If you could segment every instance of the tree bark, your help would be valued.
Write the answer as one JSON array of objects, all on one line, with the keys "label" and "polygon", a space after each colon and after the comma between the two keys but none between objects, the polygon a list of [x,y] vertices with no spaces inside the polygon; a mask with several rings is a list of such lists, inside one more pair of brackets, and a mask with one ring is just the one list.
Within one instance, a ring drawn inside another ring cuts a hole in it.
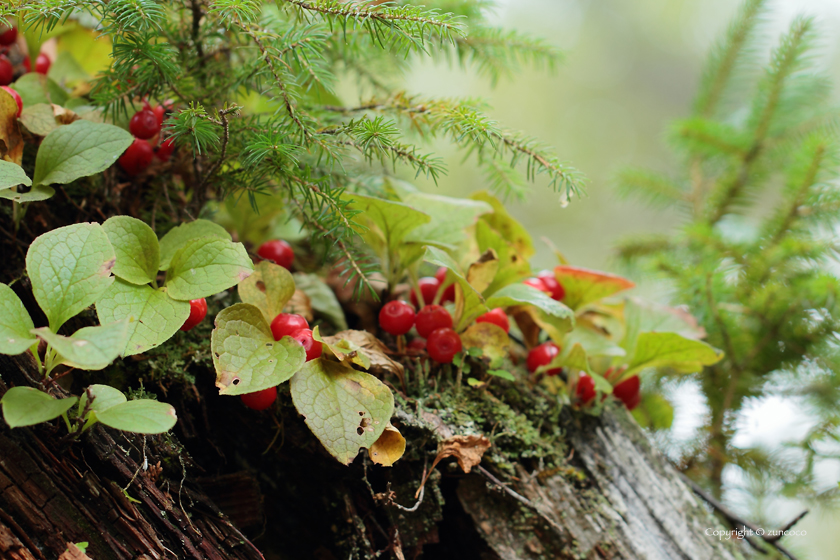
[{"label": "tree bark", "polygon": [[[408,439],[409,453],[392,468],[373,467],[364,455],[348,468],[328,456],[292,407],[288,394],[282,392],[276,416],[247,410],[235,399],[217,396],[210,369],[196,373],[196,385],[169,391],[167,400],[178,407],[179,423],[174,435],[144,436],[95,427],[78,442],[65,442],[65,428],[57,422],[15,430],[0,428],[0,560],[54,559],[72,542],[90,542],[87,552],[94,560],[117,559],[309,559],[426,558],[438,560],[516,560],[576,558],[729,560],[746,556],[743,546],[705,534],[706,528],[722,528],[623,409],[610,409],[597,418],[566,410],[561,416],[568,456],[563,467],[546,470],[524,458],[510,457],[516,472],[505,477],[487,457],[467,475],[452,460],[444,460],[427,480],[421,505],[410,512],[424,471],[436,454],[440,440],[464,427],[444,420],[453,411],[399,405],[393,421]],[[33,384],[37,371],[30,355],[0,356],[0,395],[11,385]]]}]

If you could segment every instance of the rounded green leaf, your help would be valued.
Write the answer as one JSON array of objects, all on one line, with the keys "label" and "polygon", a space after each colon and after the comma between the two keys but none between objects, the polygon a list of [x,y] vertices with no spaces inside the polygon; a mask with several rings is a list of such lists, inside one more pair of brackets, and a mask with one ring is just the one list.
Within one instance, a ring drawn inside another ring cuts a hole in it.
[{"label": "rounded green leaf", "polygon": [[370,244],[376,246],[386,246],[389,255],[395,255],[410,232],[416,228],[430,222],[430,216],[405,204],[355,193],[342,196],[348,201],[348,208],[362,212],[357,218],[359,223],[369,222],[372,228],[358,232]]},{"label": "rounded green leaf", "polygon": [[61,126],[51,132],[45,137],[38,150],[33,180],[36,185],[67,184],[79,178],[100,173],[112,165],[133,141],[133,136],[128,132],[118,127],[108,124],[91,122],[87,120],[79,120],[70,124]]},{"label": "rounded green leaf", "polygon": [[148,285],[138,286],[117,279],[114,283],[96,303],[96,308],[100,323],[104,324],[124,320],[128,321],[127,341],[122,356],[128,356],[138,354],[158,346],[171,338],[186,321],[190,313],[190,305],[188,301],[174,300],[168,296],[165,289],[155,289]]},{"label": "rounded green leaf", "polygon": [[320,359],[309,361],[290,381],[291,393],[295,407],[305,418],[306,424],[328,451],[340,462],[346,465],[351,463],[362,447],[369,448],[375,443],[390,422],[394,407],[394,398],[389,388],[373,375],[354,370],[339,363]]},{"label": "rounded green leaf", "polygon": [[53,103],[59,105],[63,105],[67,100],[69,96],[56,82],[41,74],[34,72],[30,72],[23,75],[15,82],[10,87],[16,91],[21,97],[24,107],[32,106],[38,104],[48,104]]},{"label": "rounded green leaf", "polygon": [[234,286],[252,274],[254,268],[251,260],[242,244],[215,237],[202,237],[189,242],[178,250],[172,259],[168,270],[166,284],[170,297],[181,300],[189,300],[208,297]]},{"label": "rounded green leaf", "polygon": [[0,189],[4,189],[22,184],[29,186],[33,183],[21,166],[4,160],[0,160]]},{"label": "rounded green leaf", "polygon": [[87,327],[78,330],[72,336],[67,337],[53,333],[47,328],[33,329],[33,332],[46,341],[58,354],[60,358],[60,363],[73,367],[89,370],[101,370],[120,356],[125,346],[128,324],[127,320],[101,326]]},{"label": "rounded green leaf", "polygon": [[249,303],[259,308],[263,313],[269,323],[281,312],[286,304],[294,294],[296,288],[294,279],[287,269],[279,265],[266,261],[261,261],[256,266],[253,274],[238,284],[238,292],[243,303]]},{"label": "rounded green leaf", "polygon": [[78,399],[74,396],[62,399],[56,399],[46,393],[30,387],[13,387],[7,391],[0,402],[5,420],[11,428],[33,425],[51,420],[62,415],[74,405]]},{"label": "rounded green leaf", "polygon": [[229,233],[221,226],[208,220],[199,219],[192,222],[186,223],[173,228],[160,239],[160,270],[168,270],[172,259],[177,252],[185,245],[195,239],[203,237],[213,237],[230,241],[232,239]]},{"label": "rounded green leaf", "polygon": [[469,227],[475,224],[479,216],[493,211],[492,207],[484,201],[456,198],[433,194],[419,192],[410,194],[404,198],[405,204],[430,216],[430,221],[412,230],[406,237],[406,241],[413,241],[425,244],[431,244],[448,249],[454,249],[467,238],[467,231]]},{"label": "rounded green leaf", "polygon": [[[116,405],[127,402],[125,395],[120,391],[108,385],[94,384],[88,388],[93,397],[90,405],[89,410],[95,412],[101,412]],[[79,399],[78,412],[81,416],[88,402],[88,391],[84,391]]]},{"label": "rounded green leaf", "polygon": [[128,216],[115,216],[105,221],[102,226],[114,248],[116,261],[112,271],[114,275],[132,284],[148,284],[154,281],[158,273],[160,261],[160,248],[156,234],[145,222]]},{"label": "rounded green leaf", "polygon": [[14,291],[8,286],[0,283],[0,353],[10,355],[16,355],[24,352],[37,343],[37,339],[32,336],[30,332],[34,327],[31,317]]},{"label": "rounded green leaf", "polygon": [[211,347],[216,374],[216,385],[220,390],[220,394],[235,395],[249,393],[275,386],[292,377],[305,362],[305,352],[302,346],[290,337],[284,337],[279,341],[275,341],[270,328],[259,309],[251,304],[236,304],[223,310],[217,315],[211,339]]},{"label": "rounded green leaf", "polygon": [[115,262],[115,253],[102,227],[94,223],[81,223],[55,229],[36,238],[29,247],[26,258],[27,271],[31,280],[35,299],[48,317],[50,327],[54,333],[69,319],[97,301],[114,281],[111,272]]},{"label": "rounded green leaf", "polygon": [[19,119],[22,125],[33,134],[39,136],[46,136],[61,125],[56,121],[54,110],[51,104],[44,103],[37,103],[39,104],[25,106]]},{"label": "rounded green leaf", "polygon": [[173,427],[177,421],[176,411],[172,405],[149,399],[139,399],[112,406],[103,411],[95,413],[96,419],[103,424],[113,428],[125,431],[146,434],[154,434],[165,433]]},{"label": "rounded green leaf", "polygon": [[723,358],[723,353],[701,341],[686,338],[676,333],[664,332],[645,332],[638,336],[633,356],[628,368],[624,373],[622,377],[626,379],[646,368],[661,367],[669,367],[683,373],[691,373],[699,371],[705,366],[714,364]]}]

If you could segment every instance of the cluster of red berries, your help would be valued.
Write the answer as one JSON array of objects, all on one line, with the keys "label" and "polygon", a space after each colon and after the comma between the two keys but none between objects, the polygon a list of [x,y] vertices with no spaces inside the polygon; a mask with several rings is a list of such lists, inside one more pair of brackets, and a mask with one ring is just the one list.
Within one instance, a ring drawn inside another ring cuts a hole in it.
[{"label": "cluster of red berries", "polygon": [[[14,69],[13,65],[7,56],[10,47],[16,43],[18,35],[18,31],[16,27],[11,27],[0,33],[0,85],[8,85],[14,81]],[[35,71],[40,74],[46,75],[51,65],[51,60],[46,54],[40,53],[36,59],[35,64]],[[32,66],[29,57],[25,56],[22,65],[27,73],[32,71]]]},{"label": "cluster of red berries", "polygon": [[[322,343],[313,339],[313,332],[305,318],[297,314],[280,313],[272,322],[270,326],[274,339],[278,341],[288,335],[304,348],[307,362],[320,357],[322,353]],[[248,407],[255,410],[265,410],[273,404],[277,396],[277,386],[240,396],[242,402]]]},{"label": "cluster of red berries", "polygon": [[164,162],[169,160],[175,148],[172,138],[161,139],[161,129],[168,108],[162,104],[153,108],[144,100],[144,108],[134,114],[129,123],[129,130],[135,139],[118,160],[120,166],[129,176],[136,176],[143,172],[151,163],[155,157]]}]

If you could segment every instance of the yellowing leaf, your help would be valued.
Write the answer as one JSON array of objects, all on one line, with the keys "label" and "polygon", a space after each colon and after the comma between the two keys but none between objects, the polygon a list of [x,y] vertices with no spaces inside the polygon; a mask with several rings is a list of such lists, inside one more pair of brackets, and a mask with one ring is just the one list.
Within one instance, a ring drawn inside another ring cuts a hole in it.
[{"label": "yellowing leaf", "polygon": [[351,463],[362,447],[370,448],[379,439],[389,422],[394,408],[394,398],[389,388],[376,378],[369,374],[351,369],[340,363],[321,359],[317,359],[306,363],[290,382],[291,393],[295,407],[304,416],[306,424],[328,451],[340,462],[346,465]]},{"label": "yellowing leaf", "polygon": [[397,428],[388,423],[382,434],[377,440],[369,449],[369,456],[374,463],[384,466],[389,467],[402,457],[406,448],[406,441]]},{"label": "yellowing leaf", "polygon": [[557,266],[554,270],[556,278],[566,292],[562,302],[572,309],[576,311],[587,305],[624,290],[634,287],[636,285],[631,281],[616,275],[572,266]]},{"label": "yellowing leaf", "polygon": [[510,244],[513,248],[526,262],[535,253],[532,239],[526,228],[511,216],[505,208],[503,203],[486,191],[481,191],[472,194],[470,198],[488,203],[492,208],[494,212],[482,215],[480,221],[485,223]]},{"label": "yellowing leaf", "polygon": [[341,362],[353,363],[361,367],[367,371],[371,365],[371,361],[361,347],[350,340],[338,336],[326,337],[320,337],[319,327],[313,328],[313,339],[325,345],[328,351],[336,357]]},{"label": "yellowing leaf", "polygon": [[269,324],[284,308],[295,293],[295,282],[290,272],[282,266],[266,261],[262,261],[257,264],[253,273],[239,284],[238,289],[240,297],[244,303],[252,304],[261,310]]},{"label": "yellowing leaf", "polygon": [[436,265],[446,267],[450,272],[455,281],[456,295],[454,323],[456,331],[460,331],[473,322],[475,318],[489,310],[481,294],[472,287],[458,266],[448,254],[434,247],[427,247],[425,260]]},{"label": "yellowing leaf", "polygon": [[468,269],[466,278],[469,283],[477,292],[481,293],[485,291],[492,282],[499,268],[500,263],[496,252],[492,249],[487,249],[479,258],[478,260],[470,265]]},{"label": "yellowing leaf", "polygon": [[482,354],[491,360],[506,357],[510,339],[503,329],[496,325],[491,323],[476,323],[470,327],[460,335],[462,343],[464,349],[475,348],[481,348]]},{"label": "yellowing leaf", "polygon": [[528,261],[522,254],[518,253],[514,247],[489,226],[485,220],[480,220],[476,226],[476,239],[479,251],[484,252],[491,249],[495,251],[498,257],[499,267],[491,283],[483,292],[488,297],[500,289],[510,284],[521,281],[530,275],[531,271]]},{"label": "yellowing leaf", "polygon": [[633,356],[628,368],[624,373],[622,379],[629,378],[643,369],[655,367],[669,367],[683,373],[690,373],[700,371],[703,366],[711,365],[722,359],[723,353],[701,341],[686,338],[676,333],[658,332],[649,332],[639,334]]}]

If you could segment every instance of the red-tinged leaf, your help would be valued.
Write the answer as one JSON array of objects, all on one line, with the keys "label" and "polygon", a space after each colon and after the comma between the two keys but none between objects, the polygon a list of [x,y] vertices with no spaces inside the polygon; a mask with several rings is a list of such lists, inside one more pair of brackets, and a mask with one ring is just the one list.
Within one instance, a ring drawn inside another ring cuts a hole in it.
[{"label": "red-tinged leaf", "polygon": [[634,287],[635,285],[632,281],[616,275],[572,266],[558,266],[554,268],[556,278],[566,292],[562,302],[576,311],[587,305],[624,290]]}]

